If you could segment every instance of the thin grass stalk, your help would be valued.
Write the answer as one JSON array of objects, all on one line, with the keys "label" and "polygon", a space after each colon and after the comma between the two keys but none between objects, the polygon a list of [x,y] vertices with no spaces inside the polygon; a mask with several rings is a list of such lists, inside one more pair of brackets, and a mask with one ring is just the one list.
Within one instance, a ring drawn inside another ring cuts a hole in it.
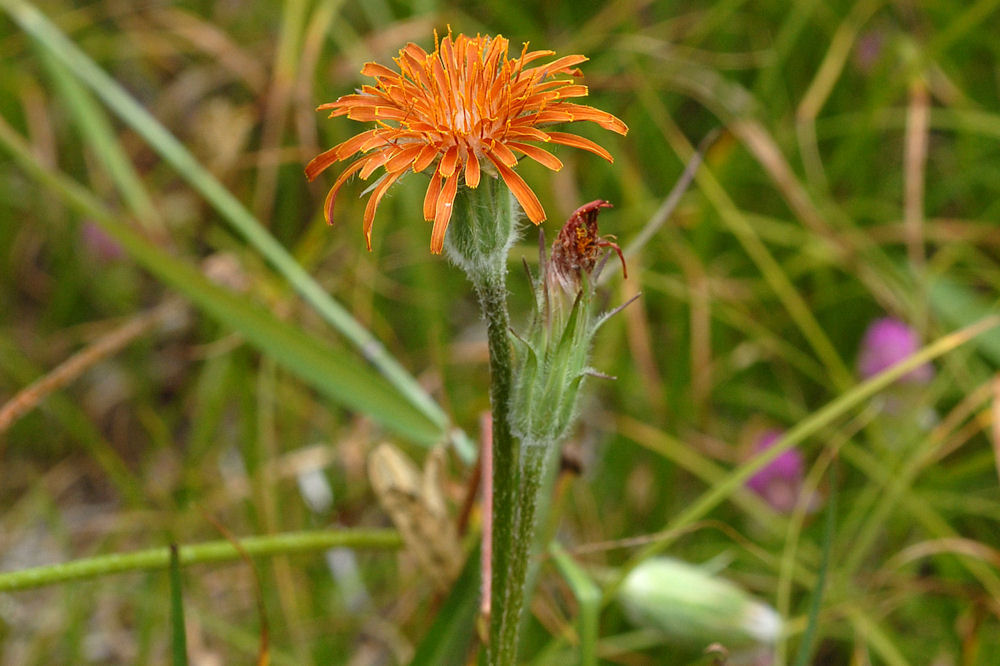
[{"label": "thin grass stalk", "polygon": [[[251,557],[263,557],[320,551],[338,547],[384,550],[398,550],[402,545],[402,540],[397,531],[389,529],[340,529],[278,533],[271,535],[248,537],[239,541],[238,546],[226,540],[221,540],[182,546],[177,549],[181,566],[197,564],[234,561],[243,557],[241,550]],[[0,573],[0,592],[28,589],[80,580],[88,580],[130,571],[160,571],[169,568],[170,548],[164,547],[124,553],[109,554],[27,569]]]}]

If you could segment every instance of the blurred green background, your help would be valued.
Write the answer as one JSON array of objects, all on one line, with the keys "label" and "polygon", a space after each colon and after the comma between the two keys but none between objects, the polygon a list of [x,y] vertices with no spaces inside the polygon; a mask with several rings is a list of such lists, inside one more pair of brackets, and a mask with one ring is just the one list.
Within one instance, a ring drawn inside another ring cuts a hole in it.
[{"label": "blurred green background", "polygon": [[[1000,281],[1000,2],[706,2],[317,1],[261,2],[38,2],[0,2],[0,406],[78,352],[96,356],[85,372],[54,377],[54,390],[0,426],[0,571],[142,548],[220,539],[209,515],[240,537],[315,528],[390,526],[367,477],[365,458],[378,442],[389,441],[419,462],[452,425],[478,440],[480,414],[488,409],[485,329],[464,276],[428,250],[431,229],[419,212],[427,177],[414,174],[395,186],[379,207],[370,254],[361,233],[364,184],[351,181],[342,191],[332,229],[322,220],[322,200],[338,168],[307,184],[301,168],[315,154],[365,128],[314,109],[360,86],[364,61],[388,62],[408,40],[432,48],[433,30],[493,34],[563,54],[584,53],[588,103],[622,117],[631,130],[622,138],[590,125],[571,128],[610,149],[614,165],[572,148],[555,151],[566,166],[556,175],[533,163],[518,167],[549,213],[549,239],[576,206],[599,197],[615,203],[600,223],[625,248],[653,223],[663,226],[629,257],[629,279],[609,281],[609,308],[642,291],[642,297],[597,336],[592,365],[617,380],[589,382],[580,425],[567,445],[583,471],[557,486],[555,538],[593,575],[623,563],[750,456],[755,437],[768,428],[791,429],[856,387],[858,346],[869,321],[889,314],[912,325],[926,343],[995,311]],[[990,332],[936,360],[936,379],[917,390],[887,390],[904,407],[887,411],[885,396],[846,410],[801,441],[813,506],[789,517],[740,488],[670,542],[668,553],[697,564],[722,556],[726,575],[786,615],[788,635],[769,660],[830,664],[994,664],[1000,651],[1000,514],[993,409],[999,338]],[[408,663],[443,604],[409,555],[363,549],[258,559],[273,664]],[[0,664],[165,663],[170,650],[169,580],[151,571],[0,594]],[[253,571],[240,561],[183,570],[188,652],[192,664],[247,663],[257,657],[260,628]],[[546,562],[525,652],[536,663],[566,663],[578,655],[577,602],[562,575]],[[595,648],[603,663],[690,663],[700,652],[633,628],[613,603],[603,612]],[[380,375],[336,324],[325,293],[342,306],[441,407],[416,406]],[[528,227],[511,260],[511,308],[515,329],[525,325],[530,299],[520,261],[537,262],[536,230]],[[718,127],[698,176],[667,220],[658,212],[700,141]],[[474,470],[452,454],[442,492],[457,516]],[[299,276],[281,268],[282,247],[304,271]],[[60,33],[98,68],[61,46]],[[835,496],[837,509],[828,532],[824,517]],[[99,347],[119,332],[126,336],[114,349]],[[39,30],[35,9],[57,29]]]}]

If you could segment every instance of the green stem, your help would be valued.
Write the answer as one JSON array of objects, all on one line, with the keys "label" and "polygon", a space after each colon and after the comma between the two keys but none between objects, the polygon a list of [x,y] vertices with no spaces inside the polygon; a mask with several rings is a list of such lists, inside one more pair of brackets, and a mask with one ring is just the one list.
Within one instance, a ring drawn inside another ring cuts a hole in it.
[{"label": "green stem", "polygon": [[464,270],[473,285],[487,324],[490,365],[490,397],[492,413],[492,474],[493,478],[491,564],[491,621],[488,651],[490,664],[515,664],[518,617],[523,598],[524,570],[516,565],[518,537],[518,443],[511,430],[510,407],[513,384],[513,363],[506,289],[507,255],[515,237],[516,204],[512,195],[498,179],[485,178],[476,189],[461,188],[455,201],[454,216],[445,239],[445,249],[450,260]]},{"label": "green stem", "polygon": [[[164,547],[126,553],[104,555],[57,564],[16,571],[0,573],[0,592],[26,589],[78,580],[91,579],[120,572],[163,570],[170,564],[170,548]],[[398,549],[402,544],[400,536],[395,530],[377,529],[342,529],[285,533],[244,538],[238,543],[249,556],[265,556],[300,553],[339,547],[383,549]],[[222,540],[184,546],[177,549],[181,566],[204,563],[234,561],[243,557],[233,543]]]},{"label": "green stem", "polygon": [[558,449],[556,442],[540,442],[523,440],[521,444],[518,458],[519,486],[516,493],[516,508],[512,528],[513,536],[506,562],[506,586],[502,592],[501,605],[494,612],[497,634],[491,640],[497,639],[496,663],[507,665],[516,663],[517,643],[525,602],[536,575],[531,563],[539,520],[548,510],[547,498],[555,460],[554,454]]},{"label": "green stem", "polygon": [[500,659],[503,642],[500,638],[513,630],[515,642],[520,599],[517,593],[522,587],[524,574],[511,567],[517,559],[517,540],[518,443],[511,433],[509,414],[510,397],[512,385],[512,359],[508,334],[509,322],[506,305],[506,288],[500,283],[475,285],[487,322],[491,372],[492,442],[493,491],[492,504],[493,519],[492,538],[490,664],[513,663],[514,651],[509,651],[511,660]]}]

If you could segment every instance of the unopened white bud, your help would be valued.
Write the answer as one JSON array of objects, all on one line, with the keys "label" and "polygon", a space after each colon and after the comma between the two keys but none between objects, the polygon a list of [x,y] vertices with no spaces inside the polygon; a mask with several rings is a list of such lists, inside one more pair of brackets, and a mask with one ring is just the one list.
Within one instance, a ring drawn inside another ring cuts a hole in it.
[{"label": "unopened white bud", "polygon": [[715,642],[730,648],[773,643],[781,633],[783,624],[781,618],[773,608],[756,600],[732,582],[711,575],[701,568],[670,558],[651,558],[633,569],[626,578],[618,594],[628,616],[635,624],[657,630],[674,639],[687,644],[705,645]]}]

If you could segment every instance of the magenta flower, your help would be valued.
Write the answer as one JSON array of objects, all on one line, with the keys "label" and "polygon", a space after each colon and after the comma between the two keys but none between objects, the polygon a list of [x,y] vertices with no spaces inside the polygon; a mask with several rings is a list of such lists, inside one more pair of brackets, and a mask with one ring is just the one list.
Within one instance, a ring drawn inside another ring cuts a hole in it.
[{"label": "magenta flower", "polygon": [[[770,504],[776,511],[787,513],[792,511],[800,495],[804,473],[804,462],[800,452],[793,448],[781,454],[747,481],[747,486]],[[754,447],[754,453],[758,454],[768,449],[785,434],[779,430],[767,430],[758,437]]]},{"label": "magenta flower", "polygon": [[[918,350],[921,345],[916,332],[902,321],[889,317],[877,319],[870,324],[862,340],[858,361],[858,370],[862,377],[867,379],[895,365]],[[929,363],[916,368],[902,377],[900,381],[919,384],[930,382],[934,375],[934,369]]]}]

